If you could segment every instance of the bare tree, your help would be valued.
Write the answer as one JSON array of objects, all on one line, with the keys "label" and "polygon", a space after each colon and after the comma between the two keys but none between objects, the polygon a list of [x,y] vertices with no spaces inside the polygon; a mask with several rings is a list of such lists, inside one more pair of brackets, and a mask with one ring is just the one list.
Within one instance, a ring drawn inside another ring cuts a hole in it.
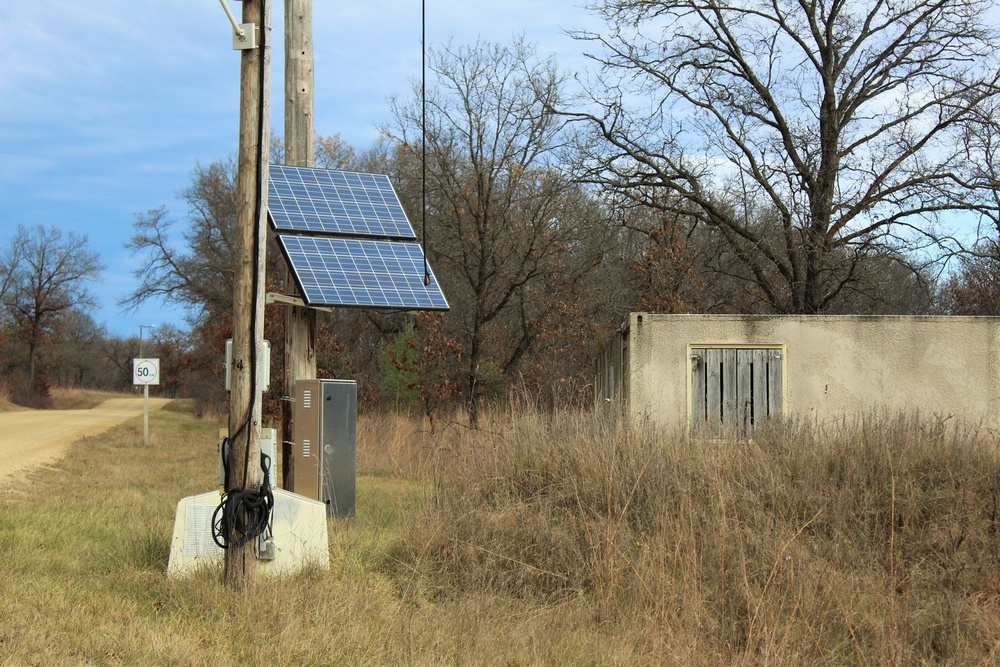
[{"label": "bare tree", "polygon": [[[432,52],[428,61],[436,82],[427,92],[426,140],[428,189],[426,211],[433,233],[431,259],[453,306],[453,329],[464,350],[464,391],[473,424],[477,420],[484,376],[515,364],[538,331],[531,321],[539,316],[535,309],[553,304],[540,281],[569,268],[559,263],[569,256],[564,252],[582,236],[595,210],[578,205],[582,192],[558,167],[556,153],[563,141],[563,122],[552,110],[562,102],[563,79],[551,61],[539,58],[521,39],[510,45],[484,43]],[[419,192],[421,132],[420,89],[408,103],[392,102],[397,126],[385,132],[398,143],[406,191]],[[509,335],[498,335],[497,324],[506,316],[518,317],[522,311],[524,326]]]},{"label": "bare tree", "polygon": [[948,313],[956,315],[1000,315],[1000,257],[997,253],[996,241],[990,239],[973,248],[971,252],[960,257],[957,265],[945,281],[942,292],[943,307]]},{"label": "bare tree", "polygon": [[[187,306],[195,323],[210,317],[226,316],[232,310],[233,275],[236,264],[234,231],[236,215],[235,162],[230,158],[194,167],[191,186],[181,193],[189,207],[187,224],[178,235],[173,234],[177,222],[164,207],[137,214],[133,226],[134,233],[126,247],[144,260],[135,273],[139,283],[135,290],[120,301],[121,305],[134,308],[151,299]],[[357,167],[355,150],[337,135],[316,137],[317,164],[325,168],[350,169]],[[278,164],[283,160],[284,148],[282,140],[276,137],[271,142],[271,161]],[[270,251],[269,257],[278,262],[279,253]]]},{"label": "bare tree", "polygon": [[190,226],[181,234],[184,244],[179,247],[170,235],[174,223],[165,207],[138,214],[133,224],[134,234],[126,247],[143,257],[143,264],[134,272],[139,282],[136,289],[120,302],[127,307],[136,307],[150,299],[174,303],[190,307],[196,319],[228,313],[231,309],[234,270],[236,265],[234,233],[236,210],[235,183],[235,163],[231,160],[213,162],[206,167],[199,165],[195,167],[192,186],[182,193],[190,208]]},{"label": "bare tree", "polygon": [[86,236],[71,232],[65,235],[56,228],[39,226],[29,230],[19,226],[15,235],[15,242],[23,242],[21,259],[13,275],[4,301],[14,320],[20,337],[27,346],[27,377],[29,382],[35,378],[37,352],[60,315],[74,308],[78,309],[95,304],[86,284],[97,279],[104,268],[97,253],[90,250]]},{"label": "bare tree", "polygon": [[136,335],[122,338],[113,335],[105,340],[103,354],[109,368],[108,385],[113,389],[119,391],[125,391],[132,387],[133,360],[139,356],[139,339]]},{"label": "bare tree", "polygon": [[0,307],[6,303],[6,297],[17,279],[19,270],[28,241],[29,235],[27,229],[19,226],[10,241],[0,252]]},{"label": "bare tree", "polygon": [[[316,135],[314,139],[314,146],[315,164],[317,168],[349,171],[359,169],[358,161],[364,158],[356,153],[355,148],[341,138],[339,132],[332,135]],[[273,136],[271,140],[271,148],[269,158],[270,164],[285,164],[285,145],[282,137]]]},{"label": "bare tree", "polygon": [[172,325],[166,324],[158,327],[154,330],[151,341],[154,345],[155,353],[160,360],[162,381],[158,391],[161,395],[176,398],[185,385],[191,370],[188,366],[190,362],[190,355],[194,347],[194,337],[190,333]]},{"label": "bare tree", "polygon": [[53,345],[49,354],[50,362],[50,374],[61,386],[91,387],[98,380],[97,376],[102,366],[106,361],[102,353],[102,348],[107,335],[105,327],[99,324],[83,309],[73,308],[59,315],[59,321],[54,325]]},{"label": "bare tree", "polygon": [[598,112],[571,114],[596,131],[584,180],[603,184],[635,202],[670,212],[687,213],[719,232],[739,268],[731,272],[746,281],[769,310],[809,313],[827,310],[870,258],[940,242],[935,220],[948,213],[989,214],[996,206],[996,183],[977,174],[984,144],[968,134],[970,126],[994,128],[984,111],[998,96],[995,38],[984,23],[985,0],[879,0],[822,2],[691,0],[604,0],[592,6],[609,24],[608,34],[578,33],[576,37],[600,44],[601,87],[594,95]]}]

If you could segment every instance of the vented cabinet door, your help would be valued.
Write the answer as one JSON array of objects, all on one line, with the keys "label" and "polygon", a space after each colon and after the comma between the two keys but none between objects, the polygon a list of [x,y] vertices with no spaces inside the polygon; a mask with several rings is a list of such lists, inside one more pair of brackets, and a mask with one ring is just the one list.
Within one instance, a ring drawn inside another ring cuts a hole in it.
[{"label": "vented cabinet door", "polygon": [[322,396],[320,380],[298,380],[295,384],[295,401],[293,409],[294,427],[294,440],[292,450],[293,486],[290,490],[297,494],[316,500],[321,500],[320,475],[320,458],[322,454],[321,436],[322,432]]}]

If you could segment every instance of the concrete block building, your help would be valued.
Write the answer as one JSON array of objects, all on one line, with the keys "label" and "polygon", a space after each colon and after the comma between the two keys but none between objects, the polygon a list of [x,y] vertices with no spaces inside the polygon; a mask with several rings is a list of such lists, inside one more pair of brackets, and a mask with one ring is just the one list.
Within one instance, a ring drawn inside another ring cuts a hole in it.
[{"label": "concrete block building", "polygon": [[618,407],[634,423],[648,423],[671,429],[685,428],[713,435],[750,435],[768,420],[791,419],[821,423],[870,414],[916,413],[928,418],[954,419],[1000,430],[1000,317],[895,316],[670,315],[632,312],[596,361],[595,397],[599,405]]}]

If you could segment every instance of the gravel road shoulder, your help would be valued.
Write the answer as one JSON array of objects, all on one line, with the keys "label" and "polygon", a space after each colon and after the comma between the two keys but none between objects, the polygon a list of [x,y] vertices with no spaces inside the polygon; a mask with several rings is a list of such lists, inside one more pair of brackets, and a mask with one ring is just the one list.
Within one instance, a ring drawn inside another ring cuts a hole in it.
[{"label": "gravel road shoulder", "polygon": [[[82,438],[102,433],[125,421],[143,414],[143,398],[122,397],[109,399],[94,408],[85,410],[25,410],[0,413],[0,480],[12,476],[34,467],[54,461],[61,457],[72,443]],[[170,399],[149,398],[149,406],[151,412],[162,408]]]}]

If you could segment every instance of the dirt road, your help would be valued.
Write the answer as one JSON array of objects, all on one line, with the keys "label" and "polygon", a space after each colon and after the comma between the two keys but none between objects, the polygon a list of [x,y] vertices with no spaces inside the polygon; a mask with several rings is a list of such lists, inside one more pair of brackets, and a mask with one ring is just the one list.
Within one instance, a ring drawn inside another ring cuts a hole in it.
[{"label": "dirt road", "polygon": [[[0,413],[0,479],[30,468],[58,459],[73,442],[84,437],[101,433],[129,419],[143,415],[143,398],[112,398],[92,409],[82,410],[41,410],[19,411]],[[150,412],[160,409],[169,399],[149,398]]]}]

